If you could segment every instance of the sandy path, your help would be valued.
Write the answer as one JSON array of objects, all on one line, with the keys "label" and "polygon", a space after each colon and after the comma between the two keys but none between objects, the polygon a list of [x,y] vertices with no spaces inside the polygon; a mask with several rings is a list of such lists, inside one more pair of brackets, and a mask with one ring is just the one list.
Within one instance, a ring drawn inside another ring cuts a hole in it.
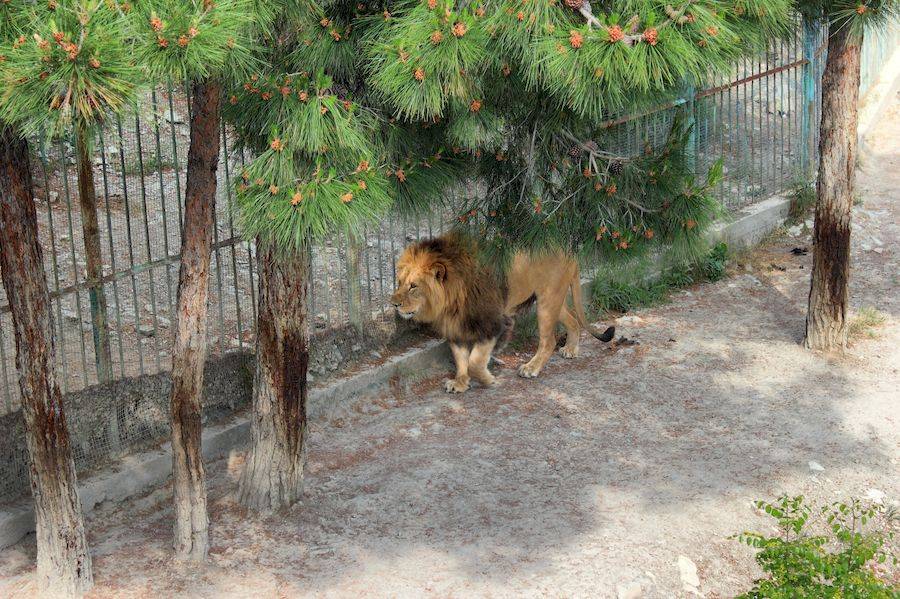
[{"label": "sandy path", "polygon": [[[900,253],[900,205],[900,103],[895,103],[883,125],[869,138],[872,151],[858,179],[864,203],[854,214],[853,307],[874,306],[888,317],[873,337],[860,336],[844,357],[819,356],[800,349],[811,257],[791,256],[790,248],[809,244],[808,234],[784,238],[742,259],[729,279],[677,293],[672,303],[620,319],[618,331],[640,344],[613,349],[585,339],[582,357],[568,362],[555,357],[540,380],[523,381],[504,369],[499,388],[452,397],[440,391],[438,380],[427,381],[404,395],[362,401],[333,421],[313,423],[305,500],[286,513],[262,521],[246,515],[231,500],[241,456],[211,466],[213,546],[209,567],[202,573],[179,572],[169,565],[170,519],[168,488],[124,505],[99,510],[89,522],[97,583],[93,596],[363,596],[508,597],[687,596],[677,563],[682,555],[697,565],[700,595],[725,597],[746,588],[757,573],[751,551],[726,537],[743,529],[769,525],[749,504],[754,499],[800,492],[821,503],[880,490],[890,502],[900,499]],[[34,546],[30,539],[0,554],[0,596],[29,595]]]}]

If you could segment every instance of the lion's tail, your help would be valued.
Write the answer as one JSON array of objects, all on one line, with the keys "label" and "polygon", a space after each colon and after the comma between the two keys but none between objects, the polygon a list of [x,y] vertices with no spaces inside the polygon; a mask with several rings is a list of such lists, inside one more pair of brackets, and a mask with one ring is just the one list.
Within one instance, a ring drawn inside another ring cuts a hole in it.
[{"label": "lion's tail", "polygon": [[585,329],[594,337],[603,342],[608,342],[612,340],[615,334],[615,327],[611,326],[602,332],[596,327],[588,323],[585,315],[583,309],[580,273],[576,262],[572,280],[570,286],[573,302],[573,307],[572,312],[579,324]]}]

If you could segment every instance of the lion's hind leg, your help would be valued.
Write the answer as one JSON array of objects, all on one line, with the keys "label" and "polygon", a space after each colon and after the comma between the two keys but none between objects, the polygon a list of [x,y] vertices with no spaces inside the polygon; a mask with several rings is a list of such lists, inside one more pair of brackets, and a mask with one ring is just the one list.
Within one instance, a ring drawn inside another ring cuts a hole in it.
[{"label": "lion's hind leg", "polygon": [[483,342],[475,343],[470,354],[468,365],[470,375],[485,386],[492,386],[496,384],[496,379],[489,371],[487,367],[489,361],[497,339],[495,338]]},{"label": "lion's hind leg", "polygon": [[563,324],[566,330],[566,337],[565,344],[561,347],[559,351],[562,357],[569,359],[578,357],[581,327],[576,318],[564,301],[560,311],[560,320]]},{"label": "lion's hind leg", "polygon": [[544,366],[549,359],[556,347],[556,328],[567,291],[552,288],[543,294],[538,293],[537,304],[537,314],[539,333],[539,343],[537,351],[531,360],[519,368],[519,375],[528,378],[537,377]]}]

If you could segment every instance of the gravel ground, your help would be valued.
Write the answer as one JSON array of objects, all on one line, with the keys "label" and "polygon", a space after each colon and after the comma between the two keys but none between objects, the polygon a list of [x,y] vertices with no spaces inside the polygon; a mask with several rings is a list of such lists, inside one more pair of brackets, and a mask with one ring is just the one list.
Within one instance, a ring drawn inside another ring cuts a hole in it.
[{"label": "gravel ground", "polygon": [[[883,325],[858,333],[844,356],[813,354],[800,348],[811,257],[790,254],[793,247],[809,247],[809,233],[798,227],[738,260],[728,279],[678,292],[670,304],[618,318],[619,332],[639,344],[605,346],[588,339],[578,360],[552,359],[542,377],[532,382],[517,378],[514,369],[524,355],[509,354],[497,388],[448,397],[438,379],[424,381],[407,394],[358,401],[333,420],[312,423],[306,492],[301,503],[274,518],[259,519],[242,511],[233,500],[242,454],[209,467],[213,545],[208,566],[201,572],[182,571],[171,564],[170,488],[161,489],[143,498],[98,510],[88,521],[97,585],[93,597],[168,596],[223,597],[269,596],[608,597],[730,596],[748,587],[758,573],[751,550],[727,537],[748,528],[768,530],[768,521],[750,506],[754,499],[801,492],[818,504],[852,496],[900,499],[900,429],[896,407],[900,385],[900,205],[900,103],[872,136],[859,181],[863,203],[854,212],[852,308],[874,307],[887,317]],[[34,553],[33,537],[0,553],[0,596],[30,596]]]}]

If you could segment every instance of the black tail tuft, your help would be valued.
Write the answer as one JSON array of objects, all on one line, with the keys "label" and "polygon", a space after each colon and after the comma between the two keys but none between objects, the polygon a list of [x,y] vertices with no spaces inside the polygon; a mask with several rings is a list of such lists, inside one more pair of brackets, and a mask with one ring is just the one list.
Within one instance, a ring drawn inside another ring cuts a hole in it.
[{"label": "black tail tuft", "polygon": [[611,341],[615,335],[615,327],[610,325],[603,334],[597,337],[600,341],[607,342]]}]

